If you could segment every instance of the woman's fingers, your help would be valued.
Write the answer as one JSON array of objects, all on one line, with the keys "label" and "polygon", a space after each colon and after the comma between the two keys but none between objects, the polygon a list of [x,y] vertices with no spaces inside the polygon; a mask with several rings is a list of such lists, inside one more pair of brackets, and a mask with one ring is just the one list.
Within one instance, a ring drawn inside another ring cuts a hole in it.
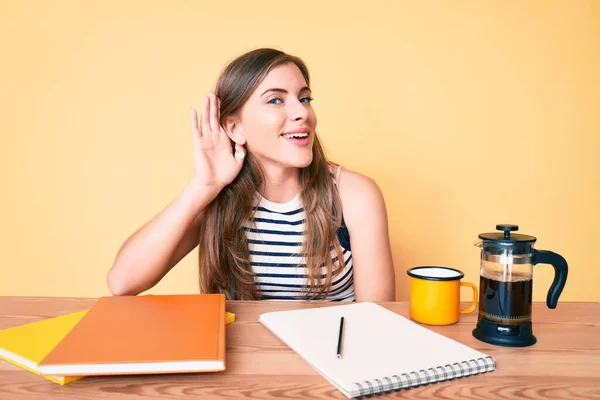
[{"label": "woman's fingers", "polygon": [[195,108],[191,108],[190,113],[190,126],[192,131],[195,135],[199,136],[203,135],[198,125],[197,114]]},{"label": "woman's fingers", "polygon": [[210,101],[209,96],[205,96],[203,99],[202,108],[201,123],[202,131],[202,135],[206,135],[210,133],[211,132],[211,128],[209,120],[210,112]]},{"label": "woman's fingers", "polygon": [[202,134],[198,126],[196,109],[192,108],[190,111],[190,116],[191,130],[193,141],[194,151],[197,151],[200,147],[200,142]]},{"label": "woman's fingers", "polygon": [[219,128],[221,128],[220,122],[221,106],[221,101],[217,96],[217,119],[219,122]]},{"label": "woman's fingers", "polygon": [[220,112],[219,108],[220,104],[219,100],[213,92],[212,92],[202,98],[201,113],[199,118],[196,111],[193,107],[190,112],[190,119],[195,149],[200,149],[211,143],[212,146],[217,143],[213,142],[221,132],[219,120],[220,116]]},{"label": "woman's fingers", "polygon": [[218,102],[215,94],[211,92],[209,95],[210,103],[210,123],[211,129],[213,133],[218,134],[220,129],[219,128],[219,122],[218,118],[219,108]]}]

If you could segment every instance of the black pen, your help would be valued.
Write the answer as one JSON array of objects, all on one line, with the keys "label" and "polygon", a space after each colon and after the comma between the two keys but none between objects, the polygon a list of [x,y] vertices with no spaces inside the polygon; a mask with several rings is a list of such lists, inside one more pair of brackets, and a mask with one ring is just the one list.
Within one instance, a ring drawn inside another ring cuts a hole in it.
[{"label": "black pen", "polygon": [[342,358],[342,343],[344,324],[344,317],[341,317],[340,322],[339,332],[337,350],[337,359]]}]

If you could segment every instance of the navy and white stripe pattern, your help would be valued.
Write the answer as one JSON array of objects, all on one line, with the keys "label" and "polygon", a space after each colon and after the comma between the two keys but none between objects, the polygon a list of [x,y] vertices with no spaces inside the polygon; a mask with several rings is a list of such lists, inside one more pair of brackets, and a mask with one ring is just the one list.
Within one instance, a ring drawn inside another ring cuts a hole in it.
[{"label": "navy and white stripe pattern", "polygon": [[[247,221],[244,228],[248,241],[250,260],[251,266],[255,275],[255,280],[260,297],[265,300],[306,300],[306,287],[308,274],[304,258],[301,253],[305,224],[305,213],[298,194],[295,198],[285,203],[274,203],[258,195],[255,204],[254,219]],[[348,242],[338,233],[342,246],[344,266],[343,271],[335,277],[325,301],[355,301],[352,257]],[[326,276],[327,268],[322,266],[322,279]],[[336,254],[332,247],[332,260],[337,261]],[[341,230],[346,230],[344,225]]]}]

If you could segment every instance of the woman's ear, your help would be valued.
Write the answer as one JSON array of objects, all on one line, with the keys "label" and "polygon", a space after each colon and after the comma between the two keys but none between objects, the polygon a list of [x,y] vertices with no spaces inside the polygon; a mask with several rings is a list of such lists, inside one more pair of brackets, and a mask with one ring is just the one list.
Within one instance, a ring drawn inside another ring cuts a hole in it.
[{"label": "woman's ear", "polygon": [[228,118],[223,124],[223,128],[230,139],[237,144],[243,145],[247,142],[243,133],[243,129],[241,125],[237,119],[232,118]]}]

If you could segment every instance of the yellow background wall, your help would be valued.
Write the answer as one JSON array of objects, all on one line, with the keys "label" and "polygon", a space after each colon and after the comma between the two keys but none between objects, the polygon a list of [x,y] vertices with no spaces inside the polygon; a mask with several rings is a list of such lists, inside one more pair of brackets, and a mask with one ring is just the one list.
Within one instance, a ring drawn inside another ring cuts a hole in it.
[{"label": "yellow background wall", "polygon": [[[464,270],[467,279],[478,284],[478,248],[473,246],[479,233],[494,231],[497,223],[519,224],[520,232],[538,237],[536,248],[557,251],[569,261],[570,273],[562,301],[598,301],[599,270],[600,134],[600,1],[449,1],[422,2],[370,1],[363,7],[319,1],[298,2],[164,1],[2,1],[0,7],[1,81],[1,234],[0,295],[97,296],[109,294],[104,278],[123,240],[176,196],[193,174],[188,112],[215,83],[220,71],[230,59],[255,47],[272,46],[302,57],[311,69],[319,132],[333,160],[374,178],[382,188],[388,207],[399,300],[408,299],[407,269],[416,265],[444,264]],[[196,250],[182,261],[151,293],[196,293]],[[535,266],[534,300],[544,300],[554,273],[551,266]]]}]

